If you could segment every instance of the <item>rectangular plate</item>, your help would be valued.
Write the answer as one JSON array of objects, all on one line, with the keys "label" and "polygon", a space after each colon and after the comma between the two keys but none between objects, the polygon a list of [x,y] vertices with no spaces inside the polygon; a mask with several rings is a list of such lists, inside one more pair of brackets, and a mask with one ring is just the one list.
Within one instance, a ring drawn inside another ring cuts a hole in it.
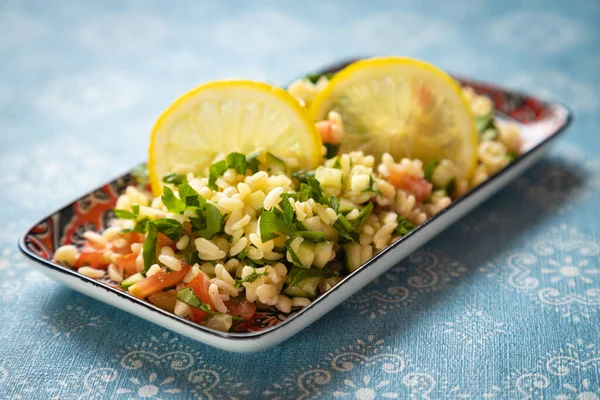
[{"label": "rectangular plate", "polygon": [[[490,97],[500,117],[519,124],[524,145],[524,154],[513,163],[390,246],[345,278],[335,287],[298,312],[286,315],[276,311],[257,311],[253,321],[236,326],[236,332],[222,332],[213,330],[160,309],[150,303],[133,297],[107,280],[99,281],[88,278],[71,269],[52,262],[54,251],[59,246],[70,243],[83,244],[83,231],[91,229],[98,231],[103,229],[113,216],[111,209],[115,206],[117,197],[136,180],[129,172],[79,198],[35,224],[20,237],[19,246],[21,250],[41,272],[75,290],[196,340],[225,350],[241,352],[258,351],[280,343],[309,325],[362,288],[375,278],[396,264],[507,184],[536,162],[554,140],[568,126],[573,116],[563,104],[550,103],[505,89],[456,77],[461,84],[473,87],[476,92]],[[349,60],[322,71],[334,72],[348,65]]]}]

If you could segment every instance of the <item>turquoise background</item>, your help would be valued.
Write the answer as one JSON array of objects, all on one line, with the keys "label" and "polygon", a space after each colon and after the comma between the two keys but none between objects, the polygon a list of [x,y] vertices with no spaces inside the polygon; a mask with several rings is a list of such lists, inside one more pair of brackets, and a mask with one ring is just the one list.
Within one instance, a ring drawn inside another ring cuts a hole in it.
[{"label": "turquoise background", "polygon": [[[157,1],[4,1],[0,6],[0,330],[0,399],[181,398],[222,399],[355,398],[510,399],[531,398],[595,400],[600,398],[600,238],[598,210],[600,195],[600,3],[596,1],[366,1],[161,2]],[[114,177],[145,158],[148,134],[157,115],[180,93],[207,80],[229,77],[265,79],[278,84],[341,59],[366,54],[399,54],[423,58],[457,74],[487,80],[561,100],[573,108],[576,121],[547,157],[521,178],[322,319],[283,344],[257,354],[226,353],[195,342],[67,289],[32,270],[15,247],[18,236],[27,226],[78,195]]]}]

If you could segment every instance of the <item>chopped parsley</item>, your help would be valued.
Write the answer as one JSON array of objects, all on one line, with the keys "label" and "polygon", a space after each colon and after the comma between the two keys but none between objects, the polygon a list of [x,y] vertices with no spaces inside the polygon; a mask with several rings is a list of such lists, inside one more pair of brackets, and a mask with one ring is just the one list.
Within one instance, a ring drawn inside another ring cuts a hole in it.
[{"label": "chopped parsley", "polygon": [[210,312],[211,308],[209,304],[202,303],[195,293],[192,288],[188,287],[177,291],[177,299],[183,302],[188,305],[206,312]]},{"label": "chopped parsley", "polygon": [[397,219],[398,224],[394,232],[398,234],[403,236],[407,234],[415,228],[415,225],[409,221],[400,216]]},{"label": "chopped parsley", "polygon": [[306,268],[295,266],[290,270],[288,281],[290,287],[298,286],[303,280],[316,277],[323,278],[327,278],[331,277],[335,275],[330,269],[326,268],[321,269],[313,267],[311,268]]},{"label": "chopped parsley", "polygon": [[432,176],[435,169],[440,163],[440,161],[436,160],[430,160],[424,167],[424,177],[427,181],[431,182],[432,180]]},{"label": "chopped parsley", "polygon": [[158,228],[156,224],[152,221],[148,221],[145,228],[147,235],[143,245],[142,253],[144,264],[144,269],[142,273],[145,275],[148,270],[152,265],[157,263],[157,258],[156,249],[158,234]]},{"label": "chopped parsley", "polygon": [[[138,216],[137,213],[134,213],[126,210],[118,209],[114,209],[115,216],[120,219],[127,219],[136,220]],[[138,212],[139,210],[139,205],[138,207]]]},{"label": "chopped parsley", "polygon": [[236,280],[235,284],[235,288],[239,288],[240,287],[245,283],[250,283],[255,281],[263,276],[267,276],[269,275],[269,271],[268,270],[263,273],[258,273],[255,271],[250,274],[244,278]]},{"label": "chopped parsley", "polygon": [[178,186],[185,182],[187,182],[187,179],[185,174],[173,173],[168,173],[162,178],[162,182],[166,184],[172,184],[176,186]]}]

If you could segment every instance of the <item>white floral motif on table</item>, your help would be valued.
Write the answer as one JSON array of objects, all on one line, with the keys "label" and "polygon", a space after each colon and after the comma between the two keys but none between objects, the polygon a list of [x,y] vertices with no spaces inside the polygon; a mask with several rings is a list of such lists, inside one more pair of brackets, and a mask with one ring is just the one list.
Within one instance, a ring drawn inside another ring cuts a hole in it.
[{"label": "white floral motif on table", "polygon": [[598,318],[600,313],[600,244],[597,239],[580,234],[577,229],[563,225],[550,229],[545,237],[530,244],[526,250],[509,256],[507,260],[507,266],[501,266],[491,263],[479,269],[491,278],[498,279],[502,285],[526,294],[542,306],[556,311],[563,317],[577,323],[583,318],[587,319]]},{"label": "white floral motif on table", "polygon": [[131,399],[142,398],[160,398],[159,396],[167,394],[177,394],[182,392],[179,388],[169,388],[170,384],[174,382],[175,378],[171,376],[161,380],[157,380],[157,373],[153,372],[145,379],[141,380],[136,377],[132,377],[128,380],[134,385],[133,389],[127,388],[118,388],[115,393],[118,395],[132,396]]},{"label": "white floral motif on table", "polygon": [[383,340],[376,340],[372,335],[363,340],[358,340],[353,344],[339,349],[331,353],[319,364],[302,369],[262,392],[265,399],[276,400],[292,399],[305,400],[325,398],[369,400],[378,399],[437,398],[443,394],[455,398],[468,398],[470,394],[462,392],[459,386],[449,386],[446,380],[429,371],[420,369],[414,366],[411,359],[401,350],[387,346]]},{"label": "white floral motif on table", "polygon": [[93,309],[86,305],[67,305],[63,308],[50,315],[42,315],[40,324],[48,328],[53,334],[55,338],[62,335],[69,337],[73,334],[81,332],[88,328],[99,328],[105,325],[109,322],[109,318],[103,314],[98,315]]},{"label": "white floral motif on table", "polygon": [[4,246],[0,246],[0,303],[3,301],[13,300],[13,296],[19,294],[25,282],[31,281],[35,278],[45,279],[38,273],[30,269],[23,255],[19,252],[14,243]]},{"label": "white floral motif on table", "polygon": [[545,208],[555,210],[560,214],[570,210],[582,201],[587,200],[600,192],[600,158],[594,157],[587,154],[579,147],[564,145],[559,150],[552,153],[553,158],[541,168],[536,169],[536,173],[527,174],[516,181],[515,186],[531,201]]},{"label": "white floral motif on table", "polygon": [[482,345],[488,340],[499,335],[510,333],[510,327],[505,323],[496,320],[482,311],[477,309],[468,309],[452,321],[442,323],[445,326],[444,333],[451,334],[461,339],[468,344],[477,344]]},{"label": "white floral motif on table", "polygon": [[398,265],[394,267],[357,294],[342,303],[346,307],[357,310],[362,314],[374,319],[389,312],[394,309],[414,303],[418,298],[426,293],[441,290],[466,272],[466,268],[458,262],[450,260],[444,255],[431,252],[418,251],[412,254]]},{"label": "white floral motif on table", "polygon": [[108,395],[104,397],[128,399],[133,398],[179,398],[183,392],[190,398],[199,399],[239,399],[248,396],[250,392],[245,385],[238,381],[228,372],[220,367],[208,366],[203,360],[201,355],[196,348],[185,345],[180,342],[179,336],[165,333],[159,337],[152,337],[148,340],[122,349],[117,355],[113,364],[104,365],[91,371],[88,375],[103,368],[111,377],[114,373],[114,379],[102,379],[95,385],[89,385],[89,390],[80,397],[95,394],[96,386],[107,384],[103,391]]},{"label": "white floral motif on table", "polygon": [[572,343],[568,343],[556,351],[552,351],[540,359],[536,366],[527,371],[515,371],[505,378],[501,385],[492,385],[481,397],[487,399],[506,398],[537,399],[545,398],[559,400],[600,400],[600,383],[597,378],[600,374],[600,355],[597,348],[598,343],[590,343],[580,338]]},{"label": "white floral motif on table", "polygon": [[62,118],[70,123],[90,123],[91,119],[105,116],[115,112],[126,110],[135,105],[142,96],[142,86],[135,77],[125,75],[120,72],[100,70],[84,72],[57,78],[48,83],[42,88],[37,101],[38,107],[49,116]]},{"label": "white floral motif on table", "polygon": [[4,193],[5,198],[19,204],[25,210],[40,209],[52,202],[67,202],[87,188],[91,189],[93,185],[103,183],[107,177],[123,169],[122,165],[99,152],[91,146],[80,141],[70,139],[69,146],[57,141],[43,142],[37,142],[28,149],[27,154],[20,152],[0,154],[0,171],[10,170],[12,174],[0,174],[0,185],[12,188]]},{"label": "white floral motif on table", "polygon": [[554,13],[548,12],[533,11],[529,12],[520,10],[501,16],[490,23],[491,38],[495,42],[502,45],[519,48],[528,52],[534,52],[542,54],[555,54],[561,51],[572,47],[587,39],[585,30],[582,24]]},{"label": "white floral motif on table", "polygon": [[[208,365],[202,356],[202,347],[184,345],[179,336],[165,333],[157,337],[153,336],[142,342],[116,351],[115,357],[111,360],[94,364],[84,368],[77,368],[75,372],[53,374],[41,382],[27,380],[28,372],[23,370],[11,375],[11,380],[16,381],[21,379],[21,387],[19,391],[25,398],[37,399],[35,393],[45,393],[47,398],[58,399],[100,400],[105,399],[149,399],[160,400],[181,398],[203,400],[233,400],[247,398],[253,399],[247,384],[241,382],[224,368],[220,366]],[[2,381],[2,368],[6,368],[4,364],[0,364],[0,385]]]}]

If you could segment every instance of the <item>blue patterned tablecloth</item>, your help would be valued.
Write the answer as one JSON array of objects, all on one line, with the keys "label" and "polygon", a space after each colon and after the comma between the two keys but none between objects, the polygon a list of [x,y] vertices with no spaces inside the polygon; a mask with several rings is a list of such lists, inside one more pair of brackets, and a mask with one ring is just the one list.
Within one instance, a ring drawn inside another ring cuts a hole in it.
[{"label": "blue patterned tablecloth", "polygon": [[[566,1],[403,1],[303,2],[3,1],[0,5],[0,345],[0,399],[185,398],[220,399],[377,399],[432,398],[509,399],[530,398],[594,400],[600,399],[600,1]],[[423,58],[462,75],[496,82],[564,100],[576,113],[575,123],[549,156],[521,178],[322,319],[283,344],[256,354],[233,354],[210,348],[65,288],[31,269],[17,250],[16,238],[28,225],[64,203],[144,159],[149,131],[158,113],[185,90],[207,80],[226,77],[248,77],[283,83],[302,73],[348,56],[393,53]]]}]

